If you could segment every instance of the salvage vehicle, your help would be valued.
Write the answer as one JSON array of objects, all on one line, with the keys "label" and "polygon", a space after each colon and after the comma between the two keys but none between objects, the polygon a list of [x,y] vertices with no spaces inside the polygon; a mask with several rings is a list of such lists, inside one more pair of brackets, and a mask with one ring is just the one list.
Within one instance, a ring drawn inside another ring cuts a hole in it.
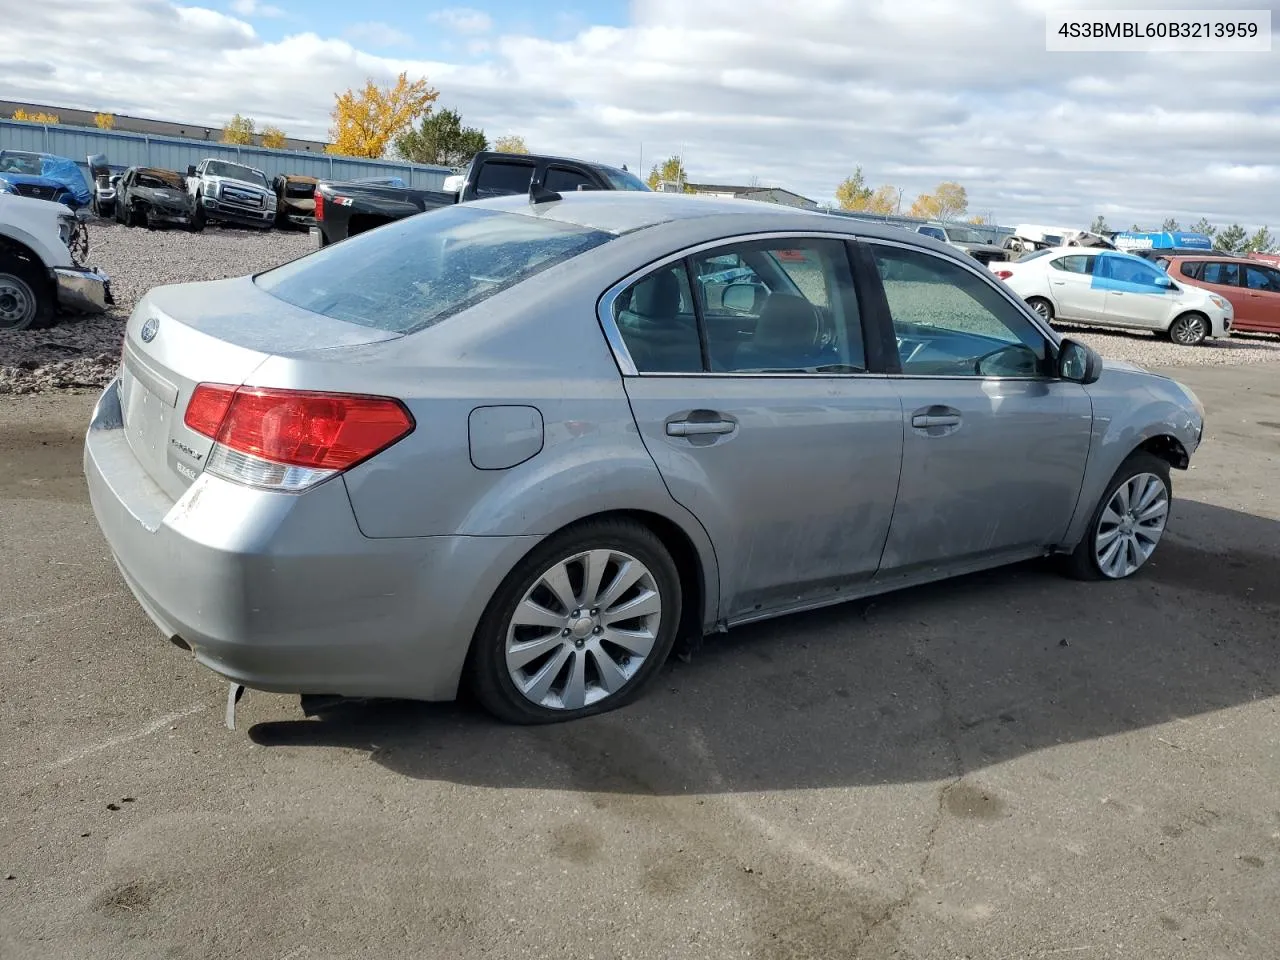
[{"label": "salvage vehicle", "polygon": [[920,225],[915,232],[949,244],[967,253],[983,265],[1008,259],[1007,251],[1001,245],[991,242],[979,231],[961,225],[940,223]]},{"label": "salvage vehicle", "polygon": [[[533,184],[529,195],[456,204],[368,232],[250,277],[152,288],[127,320],[120,374],[99,396],[85,440],[84,465],[93,511],[129,587],[164,637],[228,680],[228,720],[244,687],[307,695],[451,699],[465,682],[497,717],[529,724],[583,717],[626,704],[655,680],[673,646],[711,631],[1037,557],[1058,555],[1069,575],[1117,581],[1139,572],[1160,543],[1171,505],[1171,469],[1186,469],[1203,435],[1204,408],[1186,387],[1061,337],[993,275],[950,246],[894,228],[777,205],[653,193],[557,193]],[[769,292],[759,303],[713,309],[691,293],[689,280],[738,257]],[[903,264],[907,282],[884,278]]]},{"label": "salvage vehicle", "polygon": [[74,209],[87,206],[92,198],[92,193],[78,165],[73,160],[49,154],[5,149],[0,149],[0,178],[7,180],[21,196],[62,203]]},{"label": "salvage vehicle", "polygon": [[187,188],[193,199],[195,220],[198,227],[202,227],[206,220],[270,229],[275,223],[277,207],[276,195],[262,171],[245,165],[209,158],[187,169]]},{"label": "salvage vehicle", "polygon": [[1169,275],[1148,260],[1124,252],[1063,247],[1035,257],[991,266],[991,270],[1033,309],[1046,323],[1055,320],[1086,324],[1161,332],[1177,345],[1197,346],[1209,338],[1229,337],[1235,320],[1230,300],[1192,285],[1175,282]]},{"label": "salvage vehicle", "polygon": [[381,185],[368,181],[320,181],[315,192],[315,227],[312,231],[313,242],[319,248],[381,225],[434,208],[483,198],[527,193],[534,181],[551,191],[611,190],[648,191],[647,185],[628,171],[586,161],[546,156],[482,152],[475,155],[465,173],[445,178],[446,190],[440,191],[398,186]]},{"label": "salvage vehicle", "polygon": [[1229,301],[1234,310],[1233,331],[1280,334],[1280,268],[1251,258],[1201,254],[1191,255],[1163,256],[1154,262],[1179,282],[1202,288]]},{"label": "salvage vehicle", "polygon": [[279,175],[273,179],[272,184],[277,200],[277,210],[276,225],[283,229],[287,228],[310,229],[315,223],[315,192],[318,181],[315,177],[296,175]]},{"label": "salvage vehicle", "polygon": [[94,215],[103,218],[114,216],[116,190],[121,174],[113,172],[105,155],[95,154],[87,156],[87,162],[93,184],[93,196],[91,202],[91,210]]},{"label": "salvage vehicle", "polygon": [[46,326],[52,323],[59,309],[83,313],[100,313],[113,302],[107,274],[78,265],[71,252],[83,223],[61,203],[0,192],[0,329],[17,330]]},{"label": "salvage vehicle", "polygon": [[145,226],[152,229],[163,226],[183,226],[198,230],[204,225],[195,216],[192,198],[181,175],[174,171],[148,167],[129,167],[119,179],[114,205],[115,220],[127,226]]},{"label": "salvage vehicle", "polygon": [[1115,249],[1113,242],[1103,235],[1089,231],[1067,227],[1020,224],[1014,228],[1014,232],[1003,240],[1003,248],[1014,255],[1062,247],[1083,247],[1105,249]]}]

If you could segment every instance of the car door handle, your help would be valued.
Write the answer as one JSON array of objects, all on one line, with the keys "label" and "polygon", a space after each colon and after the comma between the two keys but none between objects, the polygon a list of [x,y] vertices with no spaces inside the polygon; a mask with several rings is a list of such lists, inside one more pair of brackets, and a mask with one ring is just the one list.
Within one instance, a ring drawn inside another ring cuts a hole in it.
[{"label": "car door handle", "polygon": [[912,418],[912,427],[923,428],[949,426],[958,426],[961,422],[961,417],[957,414],[915,414]]},{"label": "car door handle", "polygon": [[1111,295],[1114,296],[1124,296],[1124,293],[1119,291],[1110,291]]},{"label": "car door handle", "polygon": [[729,434],[735,429],[735,425],[732,421],[717,420],[715,421],[675,421],[666,423],[666,435],[674,437],[682,437],[724,434]]}]

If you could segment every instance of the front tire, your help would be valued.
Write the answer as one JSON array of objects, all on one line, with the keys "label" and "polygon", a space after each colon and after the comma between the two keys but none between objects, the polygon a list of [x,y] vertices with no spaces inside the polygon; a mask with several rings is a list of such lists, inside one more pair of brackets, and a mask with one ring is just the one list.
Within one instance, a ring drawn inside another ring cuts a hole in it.
[{"label": "front tire", "polygon": [[1167,331],[1169,339],[1174,343],[1183,346],[1196,346],[1203,343],[1209,333],[1209,324],[1207,318],[1197,313],[1186,313],[1175,318]]},{"label": "front tire", "polygon": [[27,263],[11,255],[0,255],[0,330],[25,330],[44,326],[53,314],[53,302],[49,283],[41,278]]},{"label": "front tire", "polygon": [[1095,510],[1085,534],[1076,548],[1066,559],[1066,572],[1077,580],[1119,580],[1128,578],[1144,566],[1156,549],[1166,528],[1171,508],[1172,490],[1169,463],[1146,451],[1137,451],[1126,459],[1108,485]]},{"label": "front tire", "polygon": [[520,724],[560,722],[606,712],[630,702],[650,683],[669,655],[680,623],[682,598],[679,574],[668,550],[654,533],[633,521],[610,519],[587,522],[562,531],[534,549],[508,576],[493,597],[477,629],[468,660],[468,680],[480,703],[500,720]]}]

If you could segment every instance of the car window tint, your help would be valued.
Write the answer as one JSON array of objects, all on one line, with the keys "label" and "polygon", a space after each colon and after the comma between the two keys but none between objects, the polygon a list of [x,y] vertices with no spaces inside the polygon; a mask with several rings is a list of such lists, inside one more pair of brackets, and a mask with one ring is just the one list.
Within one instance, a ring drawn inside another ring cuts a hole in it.
[{"label": "car window tint", "polygon": [[352,237],[255,276],[256,285],[278,298],[310,312],[381,330],[409,333],[431,326],[533,276],[613,239],[613,234],[559,221],[497,212],[462,204],[399,220]]},{"label": "car window tint", "polygon": [[696,316],[684,262],[678,261],[653,272],[635,282],[615,299],[613,310],[615,322],[638,373],[678,373],[699,372],[704,369]]},{"label": "car window tint", "polygon": [[490,160],[483,163],[477,176],[476,191],[478,196],[488,197],[528,193],[534,168],[532,164],[526,163]]},{"label": "car window tint", "polygon": [[1205,262],[1200,278],[1203,282],[1231,286],[1239,285],[1239,264],[1224,262]]},{"label": "car window tint", "polygon": [[581,185],[584,189],[594,189],[593,182],[582,172],[560,167],[550,167],[545,174],[544,185],[547,189],[557,192],[570,192],[577,191]]},{"label": "car window tint", "polygon": [[873,244],[874,254],[888,302],[904,373],[912,375],[965,376],[1038,376],[1043,369],[1047,351],[1046,340],[1030,319],[992,285],[971,271],[944,258],[921,251]]},{"label": "car window tint", "polygon": [[838,240],[762,241],[729,245],[692,256],[689,261],[696,282],[712,372],[764,372],[779,371],[822,374],[865,372],[865,349],[846,249]]},{"label": "car window tint", "polygon": [[1245,281],[1244,285],[1250,289],[1271,292],[1280,292],[1280,275],[1277,271],[1261,267],[1245,266]]},{"label": "car window tint", "polygon": [[1058,270],[1080,274],[1086,274],[1091,272],[1094,258],[1082,255],[1073,255],[1051,260],[1051,265]]},{"label": "car window tint", "polygon": [[947,239],[944,231],[938,228],[927,227],[923,227],[918,230],[920,234],[936,239],[944,241]]},{"label": "car window tint", "polygon": [[1204,261],[1183,261],[1179,267],[1179,272],[1184,276],[1193,279],[1199,279]]}]

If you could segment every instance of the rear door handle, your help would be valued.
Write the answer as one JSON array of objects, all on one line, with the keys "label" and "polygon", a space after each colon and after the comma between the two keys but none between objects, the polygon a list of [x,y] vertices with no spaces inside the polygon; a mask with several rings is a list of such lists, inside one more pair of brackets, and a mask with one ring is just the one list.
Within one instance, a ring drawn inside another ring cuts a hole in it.
[{"label": "rear door handle", "polygon": [[912,427],[923,428],[949,426],[958,426],[961,422],[961,417],[956,414],[917,414],[912,417]]},{"label": "rear door handle", "polygon": [[683,437],[722,434],[730,434],[736,426],[732,421],[719,420],[717,421],[675,421],[666,423],[666,435],[674,437]]}]

